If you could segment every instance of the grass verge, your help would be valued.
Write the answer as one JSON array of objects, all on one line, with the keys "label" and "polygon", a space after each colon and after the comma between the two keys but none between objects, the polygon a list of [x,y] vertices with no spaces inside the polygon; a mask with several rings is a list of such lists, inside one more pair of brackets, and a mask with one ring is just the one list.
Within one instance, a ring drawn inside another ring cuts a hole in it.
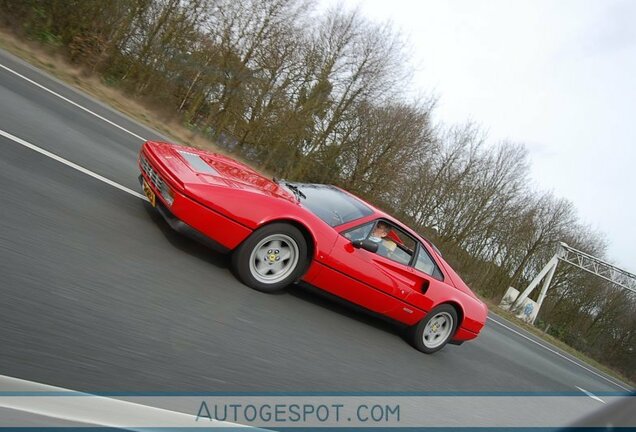
[{"label": "grass verge", "polygon": [[109,85],[99,78],[78,67],[71,64],[64,58],[57,47],[27,40],[19,39],[16,35],[4,28],[0,28],[0,47],[34,66],[47,72],[51,75],[75,88],[79,89],[114,109],[123,113],[145,125],[160,132],[175,142],[224,153],[214,143],[185,127],[172,115],[164,113],[157,109],[144,105],[143,101],[130,99],[130,96]]}]

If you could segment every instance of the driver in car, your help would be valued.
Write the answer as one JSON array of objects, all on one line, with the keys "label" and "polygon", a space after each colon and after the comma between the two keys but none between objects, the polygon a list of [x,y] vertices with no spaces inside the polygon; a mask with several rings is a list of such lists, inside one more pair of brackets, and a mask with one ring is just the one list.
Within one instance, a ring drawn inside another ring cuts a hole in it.
[{"label": "driver in car", "polygon": [[394,241],[386,238],[390,231],[391,231],[391,227],[385,222],[379,221],[374,228],[369,237],[370,240],[380,244],[377,253],[380,255],[387,257],[396,249],[397,245]]}]

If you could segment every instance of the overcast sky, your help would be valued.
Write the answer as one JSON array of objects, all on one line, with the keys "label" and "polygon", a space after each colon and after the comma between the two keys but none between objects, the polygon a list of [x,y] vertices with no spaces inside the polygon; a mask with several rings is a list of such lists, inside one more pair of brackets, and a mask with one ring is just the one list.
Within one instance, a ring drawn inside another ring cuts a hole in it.
[{"label": "overcast sky", "polygon": [[375,21],[390,20],[410,41],[416,71],[413,83],[427,93],[433,91],[440,98],[435,117],[445,123],[457,123],[472,119],[488,131],[488,141],[492,144],[504,139],[525,143],[530,151],[533,178],[539,188],[569,199],[577,206],[581,220],[606,234],[610,243],[608,253],[610,260],[636,274],[636,75],[636,1],[534,0],[350,0],[345,3],[353,7],[358,5],[362,14]]}]

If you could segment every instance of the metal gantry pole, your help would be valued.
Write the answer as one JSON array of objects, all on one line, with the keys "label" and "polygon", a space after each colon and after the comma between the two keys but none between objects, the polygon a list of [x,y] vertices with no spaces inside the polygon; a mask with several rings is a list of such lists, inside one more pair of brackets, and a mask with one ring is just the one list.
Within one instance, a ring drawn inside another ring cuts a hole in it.
[{"label": "metal gantry pole", "polygon": [[559,261],[572,265],[587,272],[602,278],[616,285],[633,293],[636,293],[636,275],[615,266],[607,262],[586,253],[573,248],[569,246],[565,243],[561,242],[558,247],[557,252],[532,280],[528,286],[517,298],[509,308],[514,311],[518,310],[529,296],[539,284],[543,280],[542,288],[536,303],[537,307],[536,313],[530,322],[533,323],[546,296]]},{"label": "metal gantry pole", "polygon": [[556,268],[558,264],[559,255],[557,252],[535,277],[530,283],[526,289],[521,293],[513,304],[511,308],[513,310],[521,305],[524,301],[534,290],[538,285],[544,278],[549,273],[549,278],[546,278],[547,285],[545,282],[542,288],[542,293],[545,296],[553,275]]}]

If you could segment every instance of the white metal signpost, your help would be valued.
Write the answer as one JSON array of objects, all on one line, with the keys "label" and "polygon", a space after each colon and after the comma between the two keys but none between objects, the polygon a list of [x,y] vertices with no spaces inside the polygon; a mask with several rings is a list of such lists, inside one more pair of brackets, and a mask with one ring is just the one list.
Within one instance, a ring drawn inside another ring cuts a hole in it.
[{"label": "white metal signpost", "polygon": [[[520,295],[515,288],[509,288],[500,305],[503,308],[518,312],[519,317],[533,324],[540,308],[545,298],[559,261],[567,263],[604,279],[636,294],[636,275],[628,272],[600,259],[573,248],[561,242],[556,253],[535,277]],[[543,284],[537,302],[532,301],[529,296],[543,279]]]}]

